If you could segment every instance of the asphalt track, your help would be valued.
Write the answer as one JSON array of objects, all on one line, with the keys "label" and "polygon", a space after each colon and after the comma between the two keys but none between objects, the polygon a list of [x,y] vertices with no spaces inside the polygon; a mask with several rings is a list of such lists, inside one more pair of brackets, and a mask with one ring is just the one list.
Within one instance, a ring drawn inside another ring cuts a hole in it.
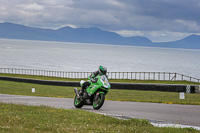
[{"label": "asphalt track", "polygon": [[[200,106],[198,105],[178,105],[172,104],[150,103],[132,102],[112,101],[105,101],[105,102],[101,109],[99,110],[93,110],[92,106],[85,106],[81,109],[97,113],[101,113],[109,115],[118,116],[128,118],[133,118],[148,119],[149,121],[161,123],[183,124],[184,125],[196,126],[200,127]],[[74,105],[73,104],[73,99],[69,98],[60,98],[44,97],[24,96],[18,95],[14,95],[0,94],[0,102],[10,103],[21,104],[38,106],[42,105],[54,107],[58,108],[71,109],[75,109]]]}]

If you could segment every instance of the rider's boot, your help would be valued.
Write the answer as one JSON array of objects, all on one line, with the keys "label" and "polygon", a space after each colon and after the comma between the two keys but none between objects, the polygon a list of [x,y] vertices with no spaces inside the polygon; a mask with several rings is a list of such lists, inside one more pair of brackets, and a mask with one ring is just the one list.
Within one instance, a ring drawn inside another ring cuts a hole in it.
[{"label": "rider's boot", "polygon": [[86,91],[83,95],[83,99],[84,97],[85,99],[89,97]]}]

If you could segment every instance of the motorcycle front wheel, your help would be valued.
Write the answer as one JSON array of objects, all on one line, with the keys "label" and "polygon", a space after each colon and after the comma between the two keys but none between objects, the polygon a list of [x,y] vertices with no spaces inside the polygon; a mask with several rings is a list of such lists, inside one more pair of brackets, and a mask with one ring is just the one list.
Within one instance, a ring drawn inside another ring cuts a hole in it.
[{"label": "motorcycle front wheel", "polygon": [[[102,106],[105,100],[105,94],[101,93],[100,93],[95,101],[95,98],[93,101],[93,108],[96,110],[100,109]],[[97,95],[97,94],[96,93],[96,95]]]},{"label": "motorcycle front wheel", "polygon": [[83,100],[77,98],[77,94],[74,99],[74,106],[77,108],[81,108],[83,105]]}]

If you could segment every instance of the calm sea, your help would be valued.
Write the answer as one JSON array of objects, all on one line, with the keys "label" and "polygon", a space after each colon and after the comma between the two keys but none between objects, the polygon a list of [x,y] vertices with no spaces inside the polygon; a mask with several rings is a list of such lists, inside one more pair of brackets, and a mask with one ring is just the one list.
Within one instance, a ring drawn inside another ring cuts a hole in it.
[{"label": "calm sea", "polygon": [[174,72],[198,78],[200,78],[200,50],[173,49],[141,47],[129,46],[106,45],[98,44],[87,44],[64,42],[58,42],[36,41],[18,40],[0,39],[0,68],[9,68],[32,69],[45,70],[68,71],[96,71],[99,65],[103,65],[107,67],[109,72],[117,72],[121,71],[128,72]]}]

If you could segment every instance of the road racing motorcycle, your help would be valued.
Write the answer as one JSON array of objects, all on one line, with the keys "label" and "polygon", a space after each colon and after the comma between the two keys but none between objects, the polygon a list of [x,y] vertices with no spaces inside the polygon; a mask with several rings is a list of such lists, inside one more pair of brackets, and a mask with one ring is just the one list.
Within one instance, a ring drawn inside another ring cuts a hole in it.
[{"label": "road racing motorcycle", "polygon": [[[89,77],[88,78],[89,80],[87,81],[91,84],[84,90],[83,95],[83,96],[78,95],[80,94],[80,90],[79,90],[76,88],[74,88],[76,95],[74,99],[74,105],[76,108],[80,108],[84,106],[82,105],[92,105],[95,110],[97,110],[101,108],[104,103],[105,99],[105,96],[108,92],[111,86],[110,85],[106,76],[104,75],[98,75],[94,80]],[[83,80],[81,80],[80,84],[82,88],[82,86],[85,81]]]}]

